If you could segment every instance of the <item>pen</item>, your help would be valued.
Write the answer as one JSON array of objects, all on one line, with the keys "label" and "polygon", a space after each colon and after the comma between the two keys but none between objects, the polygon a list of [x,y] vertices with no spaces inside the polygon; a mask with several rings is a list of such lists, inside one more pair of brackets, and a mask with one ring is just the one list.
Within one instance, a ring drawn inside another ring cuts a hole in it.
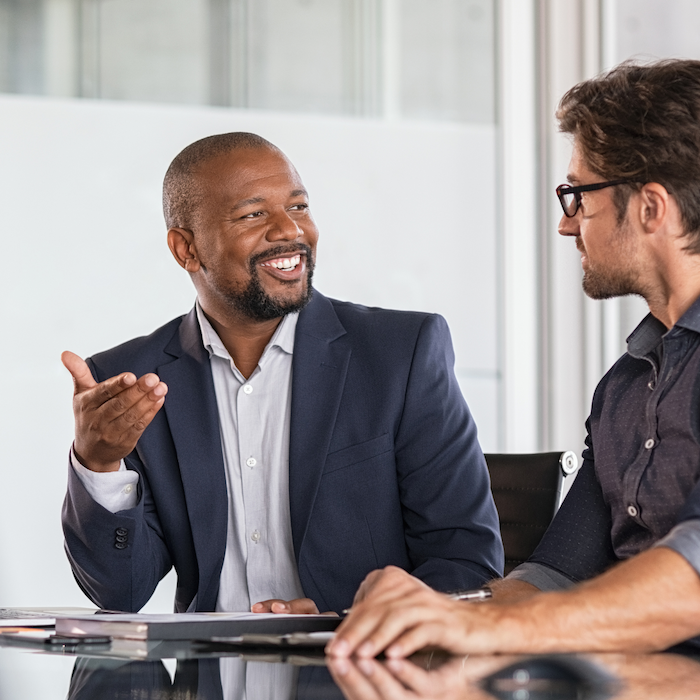
[{"label": "pen", "polygon": [[[493,598],[493,593],[491,589],[487,587],[484,587],[479,589],[457,592],[448,595],[449,598],[453,600],[466,601],[484,601]],[[346,615],[351,612],[352,608],[342,610],[342,614]]]},{"label": "pen", "polygon": [[492,589],[485,587],[484,588],[454,593],[449,595],[452,600],[483,601],[493,597]]}]

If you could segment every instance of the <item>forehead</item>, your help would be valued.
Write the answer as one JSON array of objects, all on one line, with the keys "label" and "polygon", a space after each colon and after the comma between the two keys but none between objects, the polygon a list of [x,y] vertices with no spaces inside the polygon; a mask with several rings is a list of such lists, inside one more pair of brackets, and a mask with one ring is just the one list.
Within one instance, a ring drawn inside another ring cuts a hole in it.
[{"label": "forehead", "polygon": [[265,199],[273,194],[282,194],[303,188],[301,180],[296,170],[289,160],[281,152],[266,148],[257,149],[239,149],[210,159],[200,166],[194,176],[203,187],[204,200],[223,198],[232,201],[254,197],[259,197]]}]

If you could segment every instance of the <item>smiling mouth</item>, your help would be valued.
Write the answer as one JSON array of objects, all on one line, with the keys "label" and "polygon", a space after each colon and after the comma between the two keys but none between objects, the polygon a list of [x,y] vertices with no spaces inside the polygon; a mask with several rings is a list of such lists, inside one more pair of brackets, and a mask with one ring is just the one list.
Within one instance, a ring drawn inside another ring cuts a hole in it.
[{"label": "smiling mouth", "polygon": [[269,267],[283,271],[294,271],[301,261],[301,254],[297,254],[290,257],[283,257],[277,258],[260,263],[260,267]]}]

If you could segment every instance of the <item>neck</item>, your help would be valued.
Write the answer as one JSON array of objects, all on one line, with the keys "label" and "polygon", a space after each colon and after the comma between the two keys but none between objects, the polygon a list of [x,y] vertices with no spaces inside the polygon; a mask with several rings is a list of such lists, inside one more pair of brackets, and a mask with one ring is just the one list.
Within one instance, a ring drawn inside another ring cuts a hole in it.
[{"label": "neck", "polygon": [[700,255],[690,254],[684,251],[681,254],[674,256],[663,265],[659,266],[655,281],[643,296],[647,302],[651,313],[668,328],[673,327],[681,317],[700,295]]},{"label": "neck", "polygon": [[267,321],[255,321],[245,318],[237,318],[233,319],[217,317],[209,313],[202,307],[207,318],[223,343],[241,374],[248,380],[258,364],[263,352],[283,318],[281,317]]}]

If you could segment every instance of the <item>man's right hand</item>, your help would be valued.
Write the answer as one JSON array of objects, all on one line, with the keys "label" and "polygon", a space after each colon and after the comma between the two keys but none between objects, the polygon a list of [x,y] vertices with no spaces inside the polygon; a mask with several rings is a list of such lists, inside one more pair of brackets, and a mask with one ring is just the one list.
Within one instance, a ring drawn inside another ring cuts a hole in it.
[{"label": "man's right hand", "polygon": [[92,471],[101,472],[118,471],[121,461],[132,451],[144,431],[164,403],[167,387],[155,374],[147,374],[137,379],[134,374],[127,372],[108,379],[98,384],[94,379],[85,361],[72,352],[66,351],[61,356],[61,360],[73,377],[74,385],[73,407],[75,422],[75,434],[74,451],[81,464]]}]

